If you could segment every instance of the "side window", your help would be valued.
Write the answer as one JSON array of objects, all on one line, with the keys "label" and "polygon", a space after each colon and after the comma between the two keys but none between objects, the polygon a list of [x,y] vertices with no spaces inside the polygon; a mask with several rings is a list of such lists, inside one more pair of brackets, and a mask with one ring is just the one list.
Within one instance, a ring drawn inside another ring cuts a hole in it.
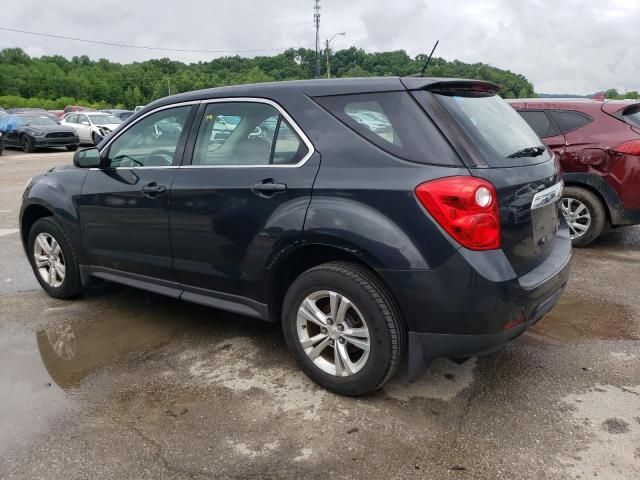
[{"label": "side window", "polygon": [[570,111],[550,111],[549,113],[562,133],[566,133],[581,127],[591,122],[593,120],[588,116],[581,113]]},{"label": "side window", "polygon": [[183,106],[159,111],[138,121],[114,140],[110,146],[108,155],[109,167],[169,166],[173,164],[175,153],[190,111],[191,106]]},{"label": "side window", "polygon": [[538,136],[542,138],[554,136],[560,133],[544,111],[519,111],[520,114]]},{"label": "side window", "polygon": [[71,123],[75,124],[79,123],[77,121],[77,115],[76,115],[70,114],[72,115],[68,115],[66,119],[67,123]]},{"label": "side window", "polygon": [[210,103],[205,110],[200,126],[192,160],[192,165],[209,165],[216,166],[247,165],[296,164],[307,154],[308,150],[306,146],[276,108],[268,104],[257,102]]},{"label": "side window", "polygon": [[408,92],[386,92],[314,97],[315,101],[356,133],[386,152],[412,162],[446,165],[459,165],[460,161],[445,139],[433,123]]},{"label": "side window", "polygon": [[86,115],[77,115],[76,118],[76,123],[78,123],[84,125],[89,125],[89,121]]}]

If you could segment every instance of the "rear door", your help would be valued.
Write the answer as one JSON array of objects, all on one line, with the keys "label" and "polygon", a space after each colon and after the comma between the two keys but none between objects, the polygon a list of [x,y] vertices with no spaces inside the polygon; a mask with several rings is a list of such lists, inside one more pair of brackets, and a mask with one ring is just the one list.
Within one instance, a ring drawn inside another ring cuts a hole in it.
[{"label": "rear door", "polygon": [[518,276],[528,272],[543,262],[551,253],[560,223],[559,207],[561,191],[559,173],[550,153],[536,134],[516,111],[497,95],[497,87],[492,89],[491,84],[475,82],[459,82],[454,85],[435,86],[428,91],[414,92],[414,96],[454,142],[472,175],[486,179],[496,187],[499,203],[502,232],[502,248]]},{"label": "rear door", "polygon": [[[213,303],[211,299],[233,299],[247,297],[265,303],[264,278],[276,254],[300,242],[306,211],[310,201],[313,182],[319,167],[319,158],[308,139],[284,110],[273,102],[260,99],[228,100],[202,104],[188,148],[192,155],[178,171],[171,192],[171,241],[174,257],[174,270],[185,291],[183,298],[204,303]],[[234,120],[225,135],[219,135],[220,117]],[[260,315],[254,310],[242,310],[245,314]]]}]

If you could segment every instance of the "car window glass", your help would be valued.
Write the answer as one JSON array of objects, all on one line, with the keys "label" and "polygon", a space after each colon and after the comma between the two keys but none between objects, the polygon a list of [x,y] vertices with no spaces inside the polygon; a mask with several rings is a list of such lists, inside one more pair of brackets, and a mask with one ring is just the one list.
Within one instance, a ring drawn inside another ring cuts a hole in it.
[{"label": "car window glass", "polygon": [[261,102],[223,102],[209,104],[205,111],[200,125],[192,162],[193,165],[248,165],[293,164],[298,163],[307,153],[307,148],[294,131],[286,122],[275,107]]},{"label": "car window glass", "polygon": [[78,115],[77,117],[78,123],[83,124],[89,124],[89,122],[88,118],[84,115]]},{"label": "car window glass", "polygon": [[430,119],[421,109],[408,92],[386,92],[314,97],[314,100],[359,135],[386,152],[401,158],[414,162],[444,165],[459,165],[460,160]]},{"label": "car window glass", "polygon": [[77,123],[76,118],[77,120],[77,115],[69,115],[65,117],[65,121],[68,123]]},{"label": "car window glass", "polygon": [[520,114],[536,133],[539,137],[543,138],[553,136],[559,133],[545,112],[541,111],[519,111]]},{"label": "car window glass", "polygon": [[115,139],[111,145],[108,152],[109,166],[114,167],[167,166],[173,165],[175,153],[185,125],[191,106],[183,106],[164,110],[151,114],[137,122]]},{"label": "car window glass", "polygon": [[559,128],[561,133],[566,133],[581,127],[591,122],[591,118],[584,114],[576,112],[564,111],[551,111],[550,114]]}]

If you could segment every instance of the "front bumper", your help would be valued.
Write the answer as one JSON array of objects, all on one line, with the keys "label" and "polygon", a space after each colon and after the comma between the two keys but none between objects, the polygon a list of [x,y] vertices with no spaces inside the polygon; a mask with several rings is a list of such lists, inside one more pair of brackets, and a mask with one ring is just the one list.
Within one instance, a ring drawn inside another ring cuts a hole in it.
[{"label": "front bumper", "polygon": [[34,137],[33,145],[37,148],[56,147],[65,147],[70,146],[79,145],[79,137],[61,138],[54,138],[38,137]]},{"label": "front bumper", "polygon": [[381,272],[399,304],[409,330],[408,334],[409,378],[414,381],[434,359],[440,357],[464,357],[481,355],[497,350],[510,340],[518,336],[548,313],[558,301],[566,288],[570,274],[571,244],[568,228],[564,225],[557,233],[552,252],[543,263],[528,273],[519,277],[514,273],[507,259],[501,251],[485,252],[473,252],[461,249],[437,269],[425,271],[385,271]]}]

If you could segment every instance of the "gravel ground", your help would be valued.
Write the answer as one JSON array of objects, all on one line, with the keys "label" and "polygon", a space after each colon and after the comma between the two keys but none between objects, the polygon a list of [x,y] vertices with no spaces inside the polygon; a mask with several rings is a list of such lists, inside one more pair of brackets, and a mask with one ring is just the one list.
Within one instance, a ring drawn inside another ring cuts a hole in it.
[{"label": "gravel ground", "polygon": [[16,229],[20,197],[29,176],[70,160],[70,153],[51,151],[27,155],[9,150],[0,159],[0,321],[0,479],[319,478],[586,479],[640,479],[640,226],[616,230],[586,249],[576,250],[570,287],[558,306],[535,327],[500,352],[459,365],[447,360],[438,360],[418,382],[409,385],[403,371],[377,394],[357,399],[339,397],[314,386],[295,366],[276,327],[242,317],[107,283],[72,302],[49,299],[39,288],[25,258]]}]

